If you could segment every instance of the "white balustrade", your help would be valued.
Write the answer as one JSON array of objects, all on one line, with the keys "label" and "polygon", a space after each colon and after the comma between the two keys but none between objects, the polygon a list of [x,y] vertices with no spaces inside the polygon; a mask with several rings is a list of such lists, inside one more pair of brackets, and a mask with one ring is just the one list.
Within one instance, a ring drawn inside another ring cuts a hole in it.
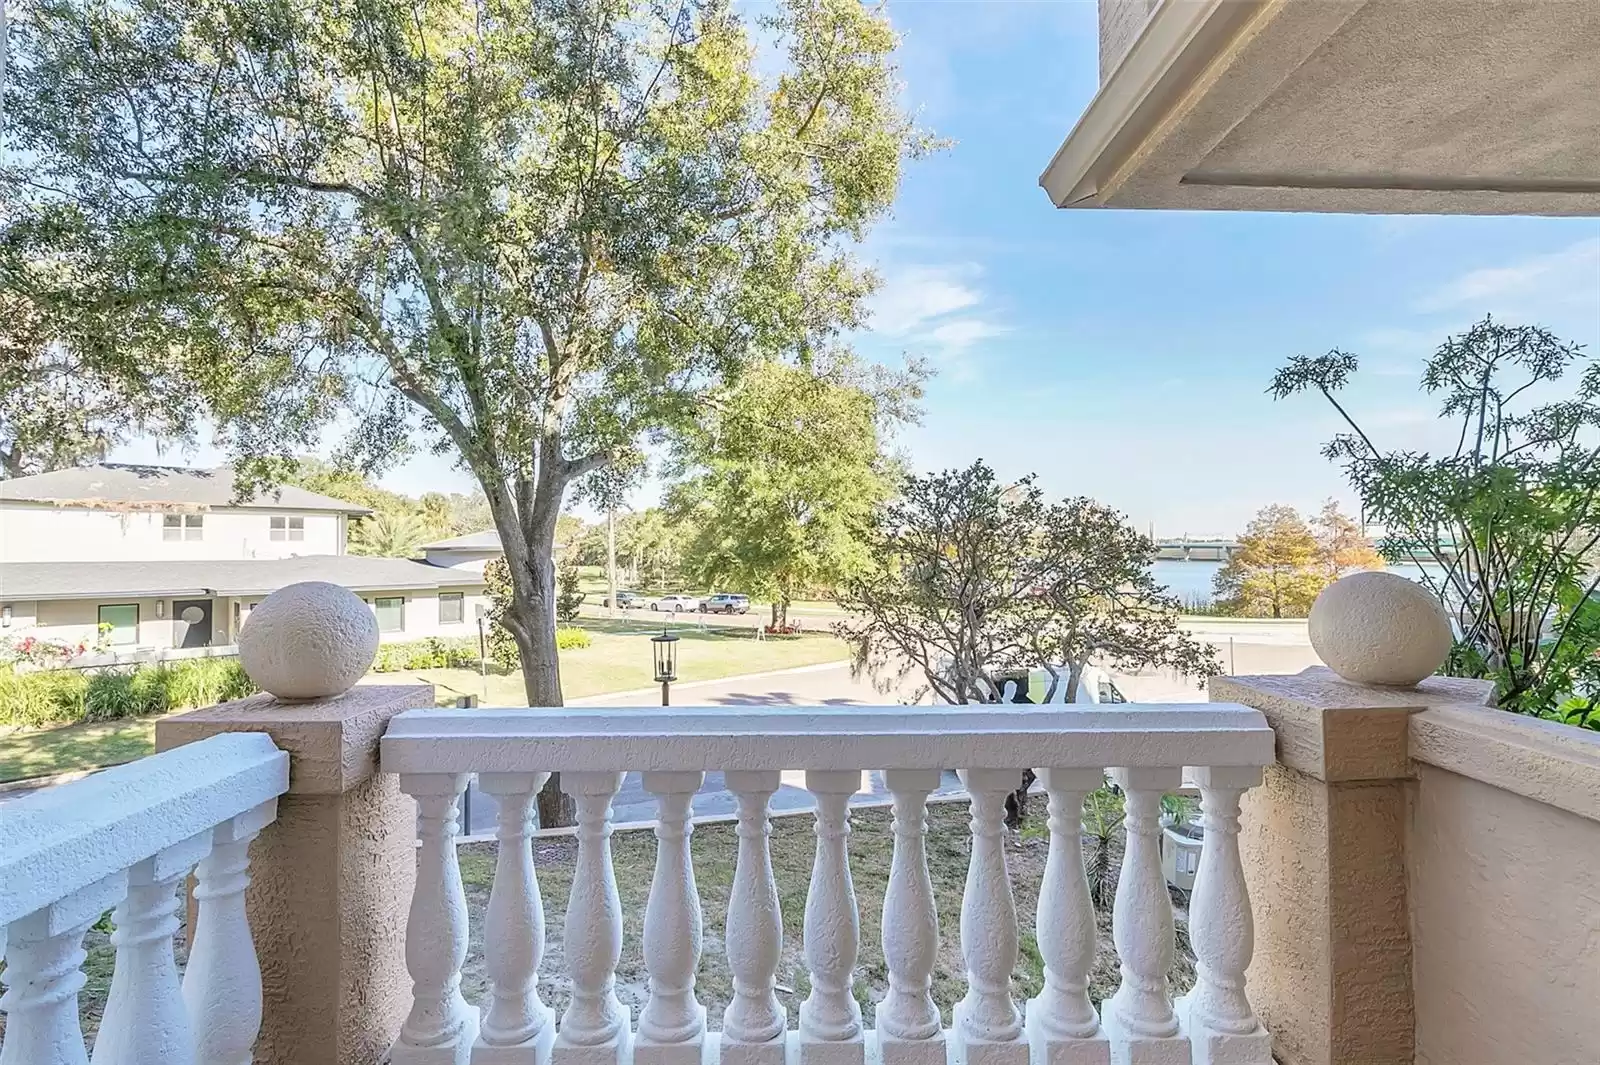
[{"label": "white balustrade", "polygon": [[532,853],[533,812],[535,797],[549,775],[545,773],[482,774],[478,786],[498,801],[496,873],[486,914],[485,967],[490,978],[491,1000],[470,1057],[474,1065],[532,1065],[547,1058],[555,1033],[554,1013],[539,999],[537,973],[544,949],[544,911]]},{"label": "white balustrade", "polygon": [[[1107,707],[735,707],[662,710],[583,708],[412,711],[393,718],[382,744],[382,767],[408,781],[419,778],[501,780],[501,848],[489,917],[490,1014],[472,1059],[475,1064],[615,1065],[631,1054],[645,1065],[784,1065],[860,1065],[874,1046],[880,1065],[943,1065],[948,1045],[965,1065],[1268,1065],[1268,1041],[1243,989],[1251,948],[1250,912],[1237,845],[1239,798],[1273,759],[1273,737],[1260,713],[1238,705],[1123,706]],[[540,1005],[530,979],[543,943],[526,817],[537,775],[558,770],[578,805],[578,856],[565,936],[566,967],[574,990],[548,1058],[536,1048]],[[706,771],[720,771],[736,800],[738,848],[723,937],[734,986],[719,1038],[709,1039],[693,979],[701,951],[702,917],[689,844],[693,795]],[[635,1032],[614,991],[623,924],[609,845],[611,802],[626,772],[639,772],[658,805],[656,865],[644,917],[644,956],[651,986]],[[859,947],[859,918],[847,847],[851,799],[869,769],[884,767],[894,815],[893,850],[881,921],[889,988],[876,1010],[876,1030],[864,1030],[853,982]],[[926,849],[926,804],[946,769],[958,770],[970,793],[971,851],[960,917],[960,945],[969,988],[945,1031],[930,991],[941,940]],[[816,802],[816,844],[804,914],[804,954],[811,985],[793,1032],[776,993],[783,929],[770,846],[769,806],[786,770],[801,770]],[[1050,802],[1050,842],[1034,934],[1045,965],[1044,986],[1021,1012],[1012,985],[1021,936],[1006,855],[1005,802],[1025,766],[1039,767]],[[1078,828],[1086,796],[1102,784],[1107,766],[1125,793],[1127,841],[1112,922],[1123,982],[1098,1015],[1087,991],[1097,941]],[[1160,864],[1161,796],[1181,787],[1185,765],[1202,788],[1207,836],[1190,913],[1199,979],[1194,992],[1175,1005],[1166,979],[1174,951],[1173,916]],[[442,988],[459,997],[457,943],[466,939],[448,901],[460,878],[436,851],[454,830],[451,792],[446,833],[423,819],[417,895],[425,915],[408,933],[431,956],[414,1011],[436,1012]],[[514,1038],[517,1055],[478,1057]]]},{"label": "white balustrade", "polygon": [[877,1011],[877,1038],[882,1065],[942,1065],[946,1060],[946,1042],[931,989],[939,939],[939,925],[926,851],[926,804],[928,796],[939,786],[941,774],[938,769],[899,769],[885,771],[885,782],[892,795],[894,840],[889,881],[885,891],[882,920],[882,946],[888,970],[888,990]]},{"label": "white balustrade", "polygon": [[735,994],[725,1010],[720,1058],[729,1065],[777,1065],[784,1061],[785,1015],[775,995],[776,975],[782,949],[782,924],[778,892],[770,856],[768,805],[782,778],[778,770],[730,771],[724,777],[738,804],[737,834],[739,841],[724,938]]},{"label": "white balustrade", "polygon": [[643,786],[658,798],[659,814],[656,831],[657,857],[645,916],[644,955],[650,979],[649,998],[641,1014],[634,1055],[637,1065],[700,1065],[704,1041],[706,1010],[695,998],[695,980],[703,941],[703,920],[690,851],[692,798],[703,782],[704,773],[692,772],[655,772],[644,775]]},{"label": "white balustrade", "polygon": [[571,998],[559,1026],[552,1057],[554,1065],[618,1065],[626,1059],[630,1042],[630,1016],[615,994],[615,971],[622,949],[622,908],[611,862],[611,802],[622,782],[622,772],[578,771],[563,774],[563,782],[572,792],[576,805],[578,855],[564,927],[566,968],[572,985]]},{"label": "white balustrade", "polygon": [[[265,734],[222,734],[7,803],[0,819],[0,951],[6,959],[0,1008],[8,1017],[0,1065],[104,1065],[247,1065],[261,1022],[261,976],[242,900],[250,840],[275,817],[277,799],[288,787],[288,759]],[[78,994],[84,984],[84,933],[106,910],[113,910],[115,957],[111,986],[91,1060],[79,1022]],[[180,984],[174,953],[180,885],[198,865],[199,907],[187,969]]]},{"label": "white balustrade", "polygon": [[1036,922],[1037,944],[1045,963],[1044,986],[1039,995],[1028,1003],[1025,1019],[1030,1042],[1043,1065],[1108,1065],[1111,1047],[1087,991],[1097,948],[1097,924],[1084,869],[1081,839],[1081,822],[1085,799],[1105,782],[1099,769],[1044,769],[1040,775],[1048,795],[1049,852],[1040,892]]},{"label": "white balustrade", "polygon": [[1194,1052],[1194,1065],[1272,1065],[1271,1039],[1251,1009],[1245,990],[1245,972],[1252,958],[1254,929],[1238,846],[1240,802],[1243,791],[1260,783],[1263,775],[1259,767],[1199,767],[1194,775],[1202,796],[1202,827],[1206,836],[1190,904],[1189,936],[1196,955],[1197,980],[1194,990],[1177,1004],[1177,1013],[1186,1021]]},{"label": "white balustrade", "polygon": [[466,902],[456,851],[459,799],[467,784],[468,774],[419,773],[401,775],[400,790],[416,799],[419,845],[416,858],[416,884],[408,916],[405,961],[413,982],[413,1003],[390,1054],[393,1065],[466,1065],[479,1028],[479,1012],[467,1004],[460,990],[461,969],[466,957],[468,929]]},{"label": "white balustrade", "polygon": [[1113,938],[1120,961],[1121,984],[1104,1006],[1104,1023],[1113,1041],[1133,1065],[1190,1065],[1190,1048],[1173,1007],[1167,975],[1174,961],[1174,921],[1160,855],[1162,795],[1182,787],[1182,769],[1175,767],[1116,768],[1112,775],[1124,791],[1126,842],[1113,908]]},{"label": "white balustrade", "polygon": [[861,1065],[865,1058],[860,1008],[853,996],[853,972],[859,951],[859,918],[846,845],[849,834],[848,803],[862,781],[860,771],[808,770],[805,783],[816,799],[815,831],[816,847],[804,916],[804,948],[811,986],[810,994],[801,1005],[798,1038],[800,1065]]}]

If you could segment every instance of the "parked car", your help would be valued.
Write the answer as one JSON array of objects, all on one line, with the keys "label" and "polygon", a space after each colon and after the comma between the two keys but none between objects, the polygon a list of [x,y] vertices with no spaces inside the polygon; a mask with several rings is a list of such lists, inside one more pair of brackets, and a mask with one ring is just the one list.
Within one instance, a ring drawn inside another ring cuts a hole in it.
[{"label": "parked car", "polygon": [[748,595],[729,593],[717,593],[700,602],[699,610],[703,613],[747,614],[750,608]]},{"label": "parked car", "polygon": [[697,598],[688,595],[675,594],[663,596],[649,604],[652,610],[676,612],[696,611],[701,603]]},{"label": "parked car", "polygon": [[[633,591],[619,590],[617,594],[617,606],[623,609],[631,609],[642,608],[644,604],[644,597]],[[609,596],[602,600],[602,605],[608,608],[612,605]]]}]

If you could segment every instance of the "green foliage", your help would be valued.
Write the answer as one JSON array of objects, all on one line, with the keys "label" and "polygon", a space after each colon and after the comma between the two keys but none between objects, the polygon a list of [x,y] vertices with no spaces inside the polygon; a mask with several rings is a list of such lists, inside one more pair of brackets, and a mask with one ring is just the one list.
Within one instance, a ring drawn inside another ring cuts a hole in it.
[{"label": "green foliage", "polygon": [[999,702],[1003,674],[1044,665],[1052,672],[1051,693],[1063,681],[1056,667],[1066,668],[1064,699],[1073,702],[1082,674],[1091,663],[1130,669],[1166,667],[1203,679],[1221,671],[1214,652],[1177,626],[1182,605],[1152,578],[1155,544],[1127,524],[1122,514],[1082,497],[1047,505],[1031,477],[1003,486],[981,460],[964,470],[905,478],[900,497],[880,509],[865,536],[870,566],[842,582],[837,602],[860,617],[834,627],[850,646],[856,669],[870,674],[885,690],[916,670],[936,697],[950,703]]},{"label": "green foliage", "polygon": [[477,668],[479,664],[479,646],[476,638],[447,638],[430,637],[423,640],[380,644],[371,671],[377,673],[446,668]]},{"label": "green foliage", "polygon": [[557,575],[556,612],[557,620],[562,623],[570,623],[578,618],[581,605],[585,599],[585,594],[581,587],[581,569],[575,549],[560,566]]},{"label": "green foliage", "polygon": [[372,509],[372,516],[355,519],[351,525],[348,548],[351,554],[413,558],[424,543],[477,532],[492,526],[492,518],[482,492],[470,494],[429,492],[417,499],[381,488],[363,473],[302,456],[284,476],[284,482]]},{"label": "green foliage", "polygon": [[1358,523],[1343,513],[1335,500],[1329,499],[1309,525],[1293,507],[1273,504],[1259,511],[1240,538],[1239,548],[1213,579],[1219,614],[1254,617],[1305,617],[1320,591],[1339,576],[1358,570],[1382,568],[1384,559],[1367,542]]},{"label": "green foliage", "polygon": [[1594,598],[1600,578],[1595,562],[1600,543],[1600,365],[1574,345],[1537,326],[1506,326],[1487,317],[1461,335],[1448,337],[1425,364],[1420,385],[1441,400],[1440,417],[1457,424],[1455,449],[1441,454],[1381,448],[1340,403],[1338,394],[1358,368],[1357,356],[1337,349],[1319,357],[1295,356],[1277,373],[1270,391],[1279,398],[1310,390],[1321,394],[1350,427],[1327,444],[1324,455],[1342,465],[1370,519],[1388,528],[1382,551],[1390,560],[1432,564],[1423,577],[1453,614],[1459,642],[1446,667],[1455,674],[1493,679],[1497,704],[1504,709],[1590,724],[1593,718],[1574,704],[1600,695],[1600,620]]},{"label": "green foliage", "polygon": [[1125,820],[1124,800],[1120,791],[1108,785],[1091,792],[1086,799],[1082,827],[1088,838],[1088,847],[1085,857],[1085,868],[1093,905],[1098,909],[1107,909],[1111,904],[1116,890],[1117,876],[1113,853],[1117,832]]},{"label": "green foliage", "polygon": [[256,690],[236,660],[229,658],[202,658],[169,663],[110,668],[93,672],[60,669],[18,673],[10,666],[0,667],[0,724],[33,728],[84,721],[102,721],[201,707],[245,697]]},{"label": "green foliage", "polygon": [[556,634],[556,643],[559,650],[575,650],[587,648],[592,645],[592,638],[588,632],[580,627],[564,626],[557,629]]},{"label": "green foliage", "polygon": [[485,590],[489,603],[487,615],[486,640],[490,657],[507,671],[519,668],[520,653],[514,636],[503,622],[506,612],[512,607],[513,597],[508,562],[503,556],[489,561],[484,568]]},{"label": "green foliage", "polygon": [[1305,617],[1317,595],[1330,579],[1317,568],[1318,544],[1310,528],[1293,507],[1273,505],[1261,509],[1239,539],[1239,548],[1214,578],[1215,594],[1235,615],[1280,618]]},{"label": "green foliage", "polygon": [[673,513],[691,523],[693,533],[686,550],[686,567],[701,586],[732,589],[772,601],[774,627],[784,627],[789,603],[803,592],[830,587],[867,562],[860,530],[891,492],[890,464],[882,449],[882,432],[922,393],[918,369],[899,377],[863,367],[845,354],[803,368],[772,363],[753,369],[709,404],[701,423],[681,440],[680,460],[691,476],[673,492]]},{"label": "green foliage", "polygon": [[637,453],[643,439],[691,419],[702,397],[758,360],[803,360],[862,323],[873,280],[851,251],[894,201],[904,158],[932,146],[900,110],[889,17],[855,0],[783,0],[754,9],[717,0],[660,5],[644,0],[483,0],[469,5],[285,4],[277,0],[44,0],[24,7],[12,25],[13,72],[0,194],[19,263],[43,255],[75,264],[69,279],[32,278],[47,309],[82,307],[132,364],[177,351],[212,385],[223,441],[246,456],[280,460],[305,446],[337,410],[356,411],[344,457],[374,466],[402,455],[415,427],[424,446],[454,455],[481,483],[498,529],[523,531],[507,545],[511,599],[499,620],[517,631],[530,656],[522,665],[531,703],[560,704],[554,645],[553,537],[566,489]]}]

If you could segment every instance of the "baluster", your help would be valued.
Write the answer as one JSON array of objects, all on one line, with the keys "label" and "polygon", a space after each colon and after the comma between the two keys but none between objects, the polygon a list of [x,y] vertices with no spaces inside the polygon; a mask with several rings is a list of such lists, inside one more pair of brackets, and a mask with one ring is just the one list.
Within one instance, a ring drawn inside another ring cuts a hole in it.
[{"label": "baluster", "polygon": [[610,844],[612,799],[624,779],[622,773],[585,771],[562,775],[576,802],[578,853],[564,929],[566,967],[572,986],[571,1001],[562,1016],[552,1055],[552,1065],[615,1065],[627,1058],[631,1033],[631,1016],[615,995],[615,969],[620,959],[622,940],[621,906],[613,870]]},{"label": "baluster", "polygon": [[721,1065],[782,1065],[785,1058],[786,1016],[775,995],[776,973],[782,950],[782,926],[779,899],[770,857],[768,803],[781,781],[779,770],[727,771],[724,780],[737,799],[739,844],[724,937],[735,993],[725,1012],[721,1045]]},{"label": "baluster", "polygon": [[469,781],[467,774],[401,774],[401,790],[417,800],[419,842],[416,883],[409,912],[405,948],[407,968],[413,980],[413,1003],[391,1052],[391,1065],[465,1065],[479,1030],[478,1011],[467,1004],[459,988],[468,939],[468,923],[465,898],[456,851],[459,797]]},{"label": "baluster", "polygon": [[532,840],[535,797],[547,778],[547,773],[482,773],[478,781],[482,792],[495,796],[498,804],[496,869],[485,919],[485,968],[490,980],[491,1002],[471,1052],[471,1065],[532,1065],[547,1058],[556,1033],[553,1012],[539,998],[536,976],[544,949],[544,910],[533,859]]},{"label": "baluster", "polygon": [[78,1014],[78,993],[86,981],[81,967],[86,955],[82,947],[83,936],[98,917],[125,895],[128,876],[121,872],[73,894],[10,925],[4,974],[6,991],[0,998],[0,1012],[6,1013],[7,1027],[4,1041],[0,1048],[0,1065],[87,1065],[88,1060]]},{"label": "baluster", "polygon": [[260,967],[247,915],[245,893],[249,883],[249,848],[258,833],[276,818],[276,800],[271,800],[213,829],[210,852],[196,866],[196,916],[181,990],[194,1035],[196,1065],[250,1065],[262,1021],[262,988]]},{"label": "baluster", "polygon": [[817,803],[814,827],[816,846],[804,915],[803,943],[812,988],[799,1010],[798,1052],[800,1065],[860,1065],[865,1060],[860,1009],[852,994],[853,972],[859,952],[859,917],[850,870],[846,842],[849,836],[848,803],[861,784],[860,771],[807,771],[805,780]]},{"label": "baluster", "polygon": [[92,1065],[143,1065],[148,1062],[176,1065],[195,1065],[195,1045],[174,959],[173,938],[179,924],[175,911],[177,886],[212,847],[210,831],[140,862],[129,870],[127,895],[112,914],[115,928],[110,940],[116,947],[115,965],[106,1005],[91,1058]]},{"label": "baluster", "polygon": [[876,1034],[882,1065],[944,1065],[947,1050],[938,1011],[931,994],[931,980],[939,943],[939,926],[925,848],[927,796],[940,784],[941,772],[937,769],[886,770],[885,781],[893,799],[893,853],[881,920],[882,946],[888,969],[888,992],[877,1010]]},{"label": "baluster", "polygon": [[1270,1037],[1252,1010],[1246,994],[1246,970],[1253,954],[1253,919],[1238,846],[1240,799],[1245,790],[1262,782],[1260,768],[1220,767],[1195,769],[1195,778],[1201,791],[1204,843],[1190,904],[1189,934],[1196,954],[1197,981],[1193,991],[1178,1003],[1177,1013],[1183,1019],[1190,1038],[1195,1065],[1272,1065]]},{"label": "baluster", "polygon": [[1021,770],[999,769],[961,770],[961,777],[971,796],[971,854],[960,916],[961,945],[969,988],[965,998],[954,1008],[952,1028],[957,1049],[966,1065],[1027,1065],[1029,1052],[1019,1012],[1011,993],[1011,976],[1017,962],[1019,942],[1015,904],[1003,847],[1005,798],[1021,784]]},{"label": "baluster", "polygon": [[703,936],[703,920],[690,851],[692,799],[705,778],[702,772],[644,772],[643,787],[657,797],[659,812],[656,830],[657,856],[645,917],[643,940],[644,957],[649,976],[649,998],[640,1016],[634,1054],[637,1065],[699,1065],[703,1051],[706,1010],[695,998],[695,975],[700,960]]},{"label": "baluster", "polygon": [[1084,869],[1081,841],[1083,807],[1086,796],[1105,782],[1100,769],[1044,769],[1042,776],[1049,798],[1049,851],[1038,903],[1036,938],[1045,966],[1043,989],[1026,1007],[1026,1029],[1040,1065],[1109,1065],[1110,1045],[1087,992],[1097,946],[1096,920]]},{"label": "baluster", "polygon": [[1111,1040],[1114,1060],[1137,1065],[1190,1065],[1190,1046],[1172,1006],[1167,974],[1174,960],[1174,921],[1160,857],[1160,806],[1162,795],[1181,786],[1181,768],[1130,768],[1113,770],[1113,777],[1125,792],[1126,846],[1114,900],[1113,937],[1120,961],[1121,985],[1103,1007],[1103,1024]]}]

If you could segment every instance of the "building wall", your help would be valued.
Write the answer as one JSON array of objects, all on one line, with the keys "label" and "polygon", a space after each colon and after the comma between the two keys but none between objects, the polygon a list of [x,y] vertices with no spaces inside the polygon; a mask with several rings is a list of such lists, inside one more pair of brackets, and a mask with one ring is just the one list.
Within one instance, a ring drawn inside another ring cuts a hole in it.
[{"label": "building wall", "polygon": [[1451,769],[1419,762],[1411,796],[1408,865],[1412,922],[1417,1065],[1519,1065],[1600,1062],[1600,735],[1487,710],[1436,724],[1433,710],[1414,721],[1412,734],[1427,741],[1413,757],[1446,763]]},{"label": "building wall", "polygon": [[[162,511],[123,511],[7,502],[0,503],[0,561],[7,562],[282,558],[294,556],[343,554],[345,550],[345,516],[325,511],[213,509],[199,512],[203,519],[200,540],[164,540]],[[269,519],[276,517],[304,519],[304,540],[273,540]]]},{"label": "building wall", "polygon": [[[172,598],[98,598],[90,599],[8,603],[14,608],[10,625],[0,630],[0,640],[14,640],[30,636],[71,644],[82,641],[92,645],[98,637],[98,608],[102,605],[133,603],[140,607],[138,643],[116,647],[119,651],[171,649],[176,646],[180,626],[174,623]],[[404,630],[379,633],[382,642],[401,642],[432,637],[464,638],[477,636],[477,608],[487,609],[488,601],[480,588],[468,586],[442,590],[463,592],[463,621],[444,625],[439,620],[439,593],[433,590],[421,591],[364,592],[359,595],[370,604],[379,597],[404,598]],[[262,596],[234,598],[218,596],[212,599],[212,646],[236,643],[238,631]]]},{"label": "building wall", "polygon": [[1101,84],[1105,82],[1137,38],[1160,0],[1099,0],[1099,72]]}]

